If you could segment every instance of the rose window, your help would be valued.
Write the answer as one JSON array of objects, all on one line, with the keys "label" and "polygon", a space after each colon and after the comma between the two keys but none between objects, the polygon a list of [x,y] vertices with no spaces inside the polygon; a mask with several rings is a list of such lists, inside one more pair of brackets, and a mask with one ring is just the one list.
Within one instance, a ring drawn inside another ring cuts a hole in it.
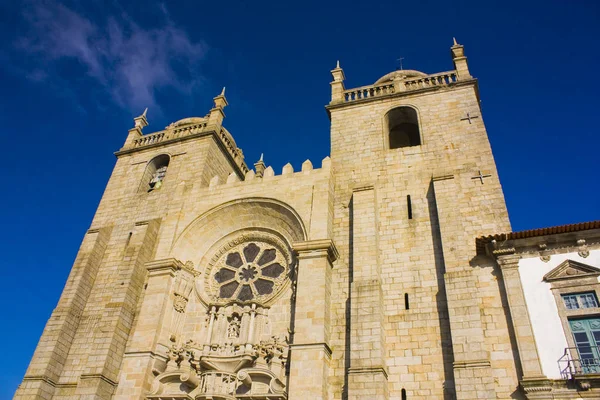
[{"label": "rose window", "polygon": [[212,282],[213,291],[217,297],[223,300],[234,300],[243,302],[260,300],[275,294],[285,277],[288,269],[288,262],[286,258],[278,248],[267,242],[254,241],[240,244],[223,253],[213,271]]}]

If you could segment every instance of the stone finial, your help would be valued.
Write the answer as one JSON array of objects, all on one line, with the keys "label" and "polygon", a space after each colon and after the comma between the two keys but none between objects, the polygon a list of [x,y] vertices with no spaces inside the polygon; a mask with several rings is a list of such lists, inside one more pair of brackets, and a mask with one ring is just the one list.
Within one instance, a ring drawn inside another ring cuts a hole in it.
[{"label": "stone finial", "polygon": [[310,160],[307,159],[302,165],[302,172],[307,173],[313,170],[313,166]]},{"label": "stone finial", "polygon": [[455,46],[459,45],[458,44],[455,37],[453,37],[453,45]]},{"label": "stone finial", "polygon": [[340,66],[339,59],[336,64],[336,68],[330,71],[334,80],[330,83],[332,89],[332,93],[331,104],[343,102],[344,93],[343,93],[345,89],[344,84],[345,77],[343,69]]},{"label": "stone finial", "polygon": [[472,78],[469,72],[467,58],[464,54],[464,45],[458,44],[455,38],[453,38],[454,44],[451,48],[451,52],[453,61],[457,72],[457,80],[463,80]]},{"label": "stone finial", "polygon": [[139,128],[140,130],[149,125],[147,119],[147,112],[148,108],[145,108],[144,112],[139,116],[134,118],[134,126],[135,128]]},{"label": "stone finial", "polygon": [[214,107],[210,110],[209,117],[209,124],[214,125],[221,125],[223,120],[225,116],[223,109],[228,105],[225,95],[225,87],[223,87],[222,92],[217,96],[213,98],[214,102]]},{"label": "stone finial", "polygon": [[265,165],[263,159],[263,153],[261,153],[260,159],[254,164],[256,173],[256,177],[260,177],[259,178],[263,177],[265,169]]},{"label": "stone finial", "polygon": [[282,175],[292,174],[294,171],[293,166],[289,163],[288,163],[283,167],[282,171]]},{"label": "stone finial", "polygon": [[341,82],[345,80],[344,70],[340,67],[340,64],[339,59],[336,64],[336,67],[332,70],[331,71],[334,81],[335,82]]},{"label": "stone finial", "polygon": [[228,103],[225,96],[225,87],[223,87],[222,92],[217,96],[213,98],[214,102],[214,107],[223,109],[224,108],[228,105]]},{"label": "stone finial", "polygon": [[322,161],[322,168],[329,168],[331,165],[331,160],[329,156],[326,156]]}]

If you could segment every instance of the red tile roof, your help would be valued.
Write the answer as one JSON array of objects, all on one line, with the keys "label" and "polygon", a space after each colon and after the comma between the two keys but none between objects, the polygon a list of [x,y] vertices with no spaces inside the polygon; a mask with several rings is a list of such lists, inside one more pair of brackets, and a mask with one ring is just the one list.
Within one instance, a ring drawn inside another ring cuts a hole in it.
[{"label": "red tile roof", "polygon": [[595,221],[585,222],[544,228],[540,228],[516,232],[503,233],[499,234],[484,236],[476,238],[477,249],[481,248],[493,240],[501,241],[528,238],[554,234],[575,232],[600,228],[600,220]]}]

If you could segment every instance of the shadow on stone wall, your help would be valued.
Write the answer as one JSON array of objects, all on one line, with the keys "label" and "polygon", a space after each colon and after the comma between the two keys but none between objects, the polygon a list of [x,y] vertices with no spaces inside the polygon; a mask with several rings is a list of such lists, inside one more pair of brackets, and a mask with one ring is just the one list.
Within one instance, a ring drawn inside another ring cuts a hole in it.
[{"label": "shadow on stone wall", "polygon": [[342,392],[342,399],[344,400],[348,399],[348,372],[350,367],[351,339],[351,287],[353,280],[353,231],[354,233],[353,224],[353,201],[351,198],[348,209],[349,216],[348,259],[348,286],[347,290],[348,295],[345,306],[345,319],[346,323],[345,330],[345,343],[344,366],[344,384]]},{"label": "shadow on stone wall", "polygon": [[445,270],[442,242],[434,190],[432,181],[429,187],[427,196],[433,247],[437,281],[438,283],[438,292],[436,295],[436,303],[439,321],[442,347],[442,352],[444,367],[444,400],[451,400],[456,398],[454,381],[453,366],[454,358],[452,344],[452,340],[444,278]]}]

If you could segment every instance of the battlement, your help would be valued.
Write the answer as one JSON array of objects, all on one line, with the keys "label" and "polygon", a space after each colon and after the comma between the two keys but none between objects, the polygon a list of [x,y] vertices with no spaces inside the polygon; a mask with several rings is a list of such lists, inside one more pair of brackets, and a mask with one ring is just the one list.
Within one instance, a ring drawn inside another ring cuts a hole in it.
[{"label": "battlement", "polygon": [[303,163],[300,171],[294,172],[293,166],[289,163],[284,166],[280,175],[276,175],[274,169],[270,166],[266,168],[258,173],[254,170],[248,170],[245,175],[243,181],[233,172],[230,174],[225,182],[221,182],[218,175],[214,176],[210,181],[209,186],[209,190],[215,190],[219,188],[233,186],[237,184],[241,185],[259,182],[274,181],[281,179],[295,179],[304,177],[308,175],[315,175],[322,172],[327,173],[331,170],[331,161],[330,157],[325,157],[321,163],[321,168],[314,169],[311,161],[307,159]]}]

